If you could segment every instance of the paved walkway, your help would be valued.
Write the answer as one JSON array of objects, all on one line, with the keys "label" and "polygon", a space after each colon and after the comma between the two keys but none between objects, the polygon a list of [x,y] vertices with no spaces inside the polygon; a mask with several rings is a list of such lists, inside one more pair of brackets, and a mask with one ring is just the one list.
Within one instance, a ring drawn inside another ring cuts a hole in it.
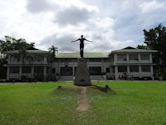
[{"label": "paved walkway", "polygon": [[81,87],[80,89],[80,93],[77,103],[78,104],[76,110],[80,112],[83,112],[88,110],[89,106],[87,98],[87,87]]}]

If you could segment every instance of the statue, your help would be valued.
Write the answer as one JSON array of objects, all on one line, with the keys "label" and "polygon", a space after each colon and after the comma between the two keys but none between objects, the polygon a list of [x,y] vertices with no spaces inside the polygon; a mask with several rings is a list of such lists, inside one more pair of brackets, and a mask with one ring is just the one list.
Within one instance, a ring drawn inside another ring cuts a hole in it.
[{"label": "statue", "polygon": [[91,81],[88,69],[87,63],[85,58],[84,57],[84,41],[93,42],[91,41],[90,41],[83,37],[83,35],[81,35],[81,37],[74,41],[71,42],[81,41],[80,42],[80,55],[81,57],[78,61],[76,72],[75,74],[74,85],[81,86],[91,86]]},{"label": "statue", "polygon": [[80,42],[80,55],[82,59],[84,56],[84,41],[93,42],[91,41],[90,41],[83,37],[83,35],[80,36],[82,37],[77,39],[77,40],[71,42],[81,41]]}]

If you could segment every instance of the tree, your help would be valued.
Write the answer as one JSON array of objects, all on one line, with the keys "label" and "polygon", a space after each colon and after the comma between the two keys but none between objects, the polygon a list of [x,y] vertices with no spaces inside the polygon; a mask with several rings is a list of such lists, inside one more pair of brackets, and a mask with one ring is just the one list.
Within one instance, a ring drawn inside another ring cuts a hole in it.
[{"label": "tree", "polygon": [[138,44],[137,49],[147,49],[147,46],[143,45],[139,45]]},{"label": "tree", "polygon": [[[55,68],[54,70],[53,66],[51,62],[53,62],[55,60],[56,56],[56,55],[58,52],[58,48],[52,45],[48,50],[49,50],[49,54],[48,58],[50,65],[49,70],[49,74],[51,74],[51,72],[55,72]],[[56,79],[55,75],[49,75],[49,80],[56,80]]]},{"label": "tree", "polygon": [[[27,43],[27,41],[26,40],[21,38],[22,39],[16,39],[12,37],[8,36],[5,36],[5,40],[0,40],[0,54],[1,52],[4,56],[5,54],[5,52],[13,50],[18,50],[19,52],[18,58],[20,58],[21,59],[23,64],[24,64],[24,59],[26,56],[26,50],[35,50],[34,43]],[[3,59],[0,59],[0,72],[1,70],[0,76],[4,76],[6,75],[6,68],[2,66],[7,63],[6,58],[5,56]],[[2,77],[4,78],[6,77]]]},{"label": "tree", "polygon": [[16,39],[12,37],[8,36],[5,36],[5,42],[4,40],[0,40],[0,52],[3,53],[7,51],[14,50],[24,50],[22,49],[29,50],[35,50],[35,46],[34,48],[35,44],[33,42],[31,43],[27,43],[27,41],[26,40],[21,38],[22,39]]},{"label": "tree", "polygon": [[166,79],[166,27],[165,27],[161,24],[160,23],[157,27],[147,30],[144,29],[143,31],[144,31],[145,40],[144,43],[151,49],[157,50],[158,52],[156,56],[157,60],[157,64],[159,69],[159,71],[163,77],[164,78]]},{"label": "tree", "polygon": [[50,59],[50,61],[54,61],[56,57],[56,55],[58,52],[58,48],[52,45],[49,49]]},{"label": "tree", "polygon": [[0,40],[0,52],[3,53],[7,51],[12,50],[11,42],[10,41],[6,41]]},{"label": "tree", "polygon": [[34,43],[27,43],[25,39],[19,39],[14,42],[13,43],[12,48],[13,46],[14,50],[24,50],[22,49],[30,50],[34,50],[35,48],[34,47]]}]

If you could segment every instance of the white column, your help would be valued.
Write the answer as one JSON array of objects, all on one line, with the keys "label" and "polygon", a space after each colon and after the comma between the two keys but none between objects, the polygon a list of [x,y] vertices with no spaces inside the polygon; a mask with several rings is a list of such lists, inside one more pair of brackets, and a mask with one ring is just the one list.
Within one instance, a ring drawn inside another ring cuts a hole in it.
[{"label": "white column", "polygon": [[141,65],[139,65],[139,77],[141,78],[142,77],[141,73],[142,73],[141,69]]},{"label": "white column", "polygon": [[150,63],[152,63],[152,53],[150,53],[149,57],[150,55]]},{"label": "white column", "polygon": [[130,74],[130,68],[128,64],[127,66],[127,78],[129,78]]},{"label": "white column", "polygon": [[[115,75],[114,73],[115,77],[115,80],[118,80],[118,68],[119,67],[115,66]],[[114,65],[118,64],[117,63],[117,54],[114,54]]]},{"label": "white column", "polygon": [[117,54],[114,54],[114,64],[118,63],[117,62]]},{"label": "white column", "polygon": [[44,63],[47,63],[47,57],[44,56]]},{"label": "white column", "polygon": [[126,54],[127,64],[129,61],[129,54]]},{"label": "white column", "polygon": [[104,80],[106,80],[106,68],[102,63],[102,68],[101,66],[102,70],[103,74],[104,72],[103,79]]},{"label": "white column", "polygon": [[75,73],[74,75],[75,71],[75,66],[73,65],[72,69],[73,67],[73,81],[75,78]]},{"label": "white column", "polygon": [[151,75],[153,81],[154,79],[154,74],[153,69],[153,65],[150,66],[151,70]]},{"label": "white column", "polygon": [[31,73],[32,79],[34,79],[34,66],[32,66]]},{"label": "white column", "polygon": [[115,66],[115,80],[118,80],[118,66]]},{"label": "white column", "polygon": [[141,62],[141,56],[139,52],[138,55],[138,61]]}]

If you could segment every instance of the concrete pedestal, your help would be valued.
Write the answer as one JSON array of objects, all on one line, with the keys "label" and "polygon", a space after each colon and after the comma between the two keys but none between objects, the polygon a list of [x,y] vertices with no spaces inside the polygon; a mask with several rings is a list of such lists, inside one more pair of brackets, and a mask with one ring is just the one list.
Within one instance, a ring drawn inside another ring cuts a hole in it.
[{"label": "concrete pedestal", "polygon": [[91,86],[92,84],[91,83],[90,76],[88,70],[87,63],[85,59],[84,58],[80,58],[78,62],[78,64],[75,76],[74,85],[81,86]]}]

